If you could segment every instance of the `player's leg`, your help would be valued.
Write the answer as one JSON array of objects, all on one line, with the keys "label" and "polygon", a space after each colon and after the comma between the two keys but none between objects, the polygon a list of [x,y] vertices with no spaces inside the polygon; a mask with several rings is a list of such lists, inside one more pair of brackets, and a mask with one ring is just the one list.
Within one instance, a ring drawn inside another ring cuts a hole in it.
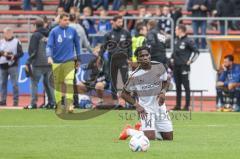
[{"label": "player's leg", "polygon": [[77,85],[77,91],[79,94],[83,94],[87,92],[88,90],[87,86],[85,86],[87,85],[82,82],[78,82]]},{"label": "player's leg", "polygon": [[1,81],[0,85],[1,84],[0,88],[2,89],[0,90],[1,96],[1,100],[0,104],[5,106],[6,104],[7,96],[7,92],[8,78],[9,73],[8,75],[8,69],[2,69],[1,67],[1,75],[0,79],[1,77],[0,83]]},{"label": "player's leg", "polygon": [[13,88],[13,99],[14,103],[13,104],[14,106],[18,106],[19,98],[19,94],[18,79],[18,67],[16,66],[11,67],[9,69],[9,73],[11,81]]},{"label": "player's leg", "polygon": [[182,89],[181,84],[182,84],[181,73],[181,68],[180,68],[176,66],[174,68],[174,76],[176,87],[176,99],[177,97],[176,101],[176,105],[174,109],[175,110],[180,110],[181,108],[181,98],[182,94],[181,96]]},{"label": "player's leg", "polygon": [[48,102],[46,106],[51,109],[54,108],[55,104],[56,105],[54,94],[53,86],[53,82],[52,69],[48,67],[46,67],[44,71],[43,78],[43,82],[46,93],[48,98]]},{"label": "player's leg", "polygon": [[31,79],[31,103],[30,105],[25,108],[27,108],[31,109],[32,108],[37,108],[37,104],[38,96],[37,92],[38,90],[38,84],[40,80],[41,76],[41,72],[40,72],[39,68],[35,67],[33,67],[33,73]]},{"label": "player's leg", "polygon": [[188,73],[186,74],[182,74],[182,81],[185,91],[185,105],[184,110],[189,110],[190,102],[190,87],[189,78],[189,74]]},{"label": "player's leg", "polygon": [[97,92],[98,102],[97,103],[99,104],[103,102],[103,96],[104,92],[105,84],[104,82],[97,82],[95,86],[96,94]]},{"label": "player's leg", "polygon": [[156,138],[161,139],[162,137],[162,140],[173,140],[173,127],[171,119],[167,111],[166,106],[164,103],[163,105],[158,108],[158,113],[156,113],[156,120],[155,122],[156,126],[155,124],[156,130],[156,134],[160,136],[160,138],[158,137]]},{"label": "player's leg", "polygon": [[64,82],[66,86],[66,106],[67,104],[66,110],[68,113],[72,113],[74,108],[73,103],[74,88],[73,90],[74,83],[75,69],[75,63],[72,61],[70,61],[63,64],[64,73],[65,81],[66,82]]},{"label": "player's leg", "polygon": [[118,68],[116,64],[116,60],[113,61],[112,59],[111,62],[110,74],[111,80],[111,87],[112,97],[114,101],[114,104],[118,104],[117,89],[117,82]]},{"label": "player's leg", "polygon": [[155,131],[156,133],[155,122],[156,115],[157,114],[148,112],[146,117],[145,119],[141,119],[141,129],[144,133],[146,137],[147,136],[149,140],[155,140],[156,136],[156,135]]},{"label": "player's leg", "polygon": [[134,129],[129,125],[126,126],[121,133],[119,137],[120,140],[126,140],[128,137],[129,136],[141,135],[143,134],[147,137],[148,137],[149,140],[155,140],[156,136],[155,133],[156,135],[155,131],[156,133],[155,124],[155,115],[151,113],[148,113],[145,119],[141,119],[141,129],[139,130]]},{"label": "player's leg", "polygon": [[55,62],[52,66],[53,72],[54,87],[54,91],[56,103],[56,112],[57,114],[61,114],[63,112],[63,108],[62,108],[63,106],[61,100],[62,102],[62,90],[64,82],[64,76],[62,72],[64,70],[60,69],[62,68],[62,64],[55,64]]},{"label": "player's leg", "polygon": [[229,91],[233,90],[239,86],[239,84],[237,83],[229,83],[228,86],[228,90],[231,90]]}]

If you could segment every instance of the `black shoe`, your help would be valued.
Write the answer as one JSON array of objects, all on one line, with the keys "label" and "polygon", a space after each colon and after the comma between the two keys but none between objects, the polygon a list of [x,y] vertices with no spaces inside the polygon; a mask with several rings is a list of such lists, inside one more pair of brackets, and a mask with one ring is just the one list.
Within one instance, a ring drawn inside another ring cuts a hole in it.
[{"label": "black shoe", "polygon": [[62,96],[61,101],[61,105],[66,105],[66,97],[64,96]]},{"label": "black shoe", "polygon": [[55,109],[55,105],[53,104],[48,103],[48,104],[44,106],[44,108],[49,109]]},{"label": "black shoe", "polygon": [[44,108],[43,109],[45,108],[45,104],[44,103],[42,104],[37,108],[42,108],[40,109]]},{"label": "black shoe", "polygon": [[6,101],[0,101],[0,106],[6,106]]},{"label": "black shoe", "polygon": [[24,109],[37,109],[37,106],[35,105],[27,105],[29,106],[25,106]]},{"label": "black shoe", "polygon": [[181,110],[181,108],[177,106],[176,106],[172,109],[170,110],[176,111]]},{"label": "black shoe", "polygon": [[189,111],[190,110],[189,107],[186,106],[181,110],[185,111]]}]

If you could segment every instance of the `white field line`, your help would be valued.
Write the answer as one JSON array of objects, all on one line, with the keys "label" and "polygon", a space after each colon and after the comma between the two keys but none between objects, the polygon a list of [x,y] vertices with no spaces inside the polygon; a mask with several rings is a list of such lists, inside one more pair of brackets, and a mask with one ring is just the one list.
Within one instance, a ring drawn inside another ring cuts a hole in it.
[{"label": "white field line", "polygon": [[[84,127],[89,128],[89,126],[84,126],[80,124],[78,125],[0,125],[0,129],[3,128],[58,128],[75,127]],[[225,124],[227,125],[222,124],[208,125],[192,124],[188,124],[184,125],[172,125],[175,127],[223,127],[236,126],[240,126],[240,124]],[[101,127],[104,125],[99,125],[99,127]],[[93,126],[96,127],[96,126],[97,125]]]}]

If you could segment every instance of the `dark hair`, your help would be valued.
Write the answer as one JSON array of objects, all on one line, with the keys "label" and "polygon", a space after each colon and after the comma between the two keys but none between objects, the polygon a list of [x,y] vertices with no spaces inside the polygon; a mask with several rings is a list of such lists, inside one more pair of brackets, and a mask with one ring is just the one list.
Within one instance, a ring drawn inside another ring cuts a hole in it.
[{"label": "dark hair", "polygon": [[142,50],[144,50],[148,51],[149,55],[150,53],[150,48],[146,46],[140,46],[142,47],[138,47],[135,51],[134,54],[137,58],[139,54]]},{"label": "dark hair", "polygon": [[44,22],[42,18],[39,18],[38,20],[37,18],[35,22],[36,28],[40,28],[44,27]]},{"label": "dark hair", "polygon": [[234,60],[234,56],[229,54],[229,55],[224,56],[224,59],[228,59],[228,60],[233,62]]},{"label": "dark hair", "polygon": [[184,24],[180,24],[177,26],[179,30],[180,29],[182,32],[186,33],[187,30],[185,25]]},{"label": "dark hair", "polygon": [[69,17],[69,14],[68,13],[64,13],[60,15],[60,19],[63,19],[65,17]]},{"label": "dark hair", "polygon": [[115,22],[119,19],[123,19],[124,18],[120,15],[117,15],[113,17],[113,21]]}]

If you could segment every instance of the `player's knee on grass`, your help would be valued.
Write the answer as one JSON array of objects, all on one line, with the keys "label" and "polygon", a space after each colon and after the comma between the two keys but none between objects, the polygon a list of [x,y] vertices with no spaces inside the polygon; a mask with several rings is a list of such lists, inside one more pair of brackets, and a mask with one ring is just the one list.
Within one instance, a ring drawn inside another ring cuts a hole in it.
[{"label": "player's knee on grass", "polygon": [[85,84],[81,82],[79,82],[77,86],[78,93],[83,93],[87,92],[87,88]]},{"label": "player's knee on grass", "polygon": [[150,140],[155,140],[156,136],[155,135],[155,130],[147,130],[149,131],[144,131],[144,135]]},{"label": "player's knee on grass", "polygon": [[173,132],[161,132],[161,135],[163,140],[167,140],[172,141],[173,139]]},{"label": "player's knee on grass", "polygon": [[103,82],[98,82],[95,87],[96,90],[104,90],[104,86],[105,86]]}]

